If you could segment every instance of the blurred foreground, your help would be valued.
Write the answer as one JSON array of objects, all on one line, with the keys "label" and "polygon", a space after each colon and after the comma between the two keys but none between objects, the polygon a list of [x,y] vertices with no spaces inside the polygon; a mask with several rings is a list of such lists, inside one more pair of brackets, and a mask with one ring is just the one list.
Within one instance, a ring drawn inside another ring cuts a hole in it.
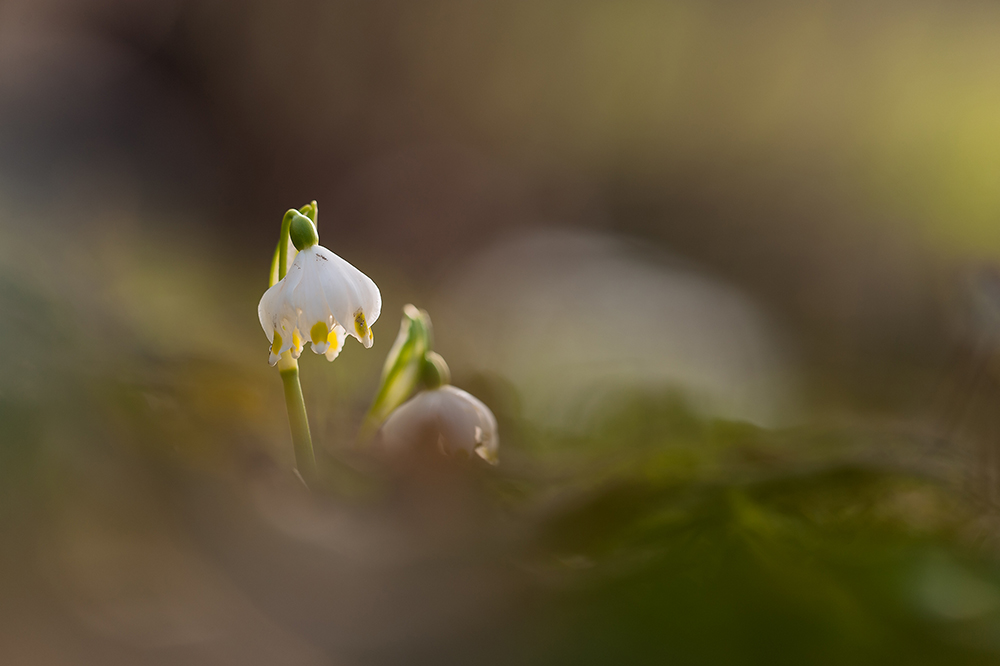
[{"label": "blurred foreground", "polygon": [[[6,369],[0,400],[2,455],[0,643],[6,662],[22,664],[130,664],[661,663],[994,663],[1000,650],[1000,578],[997,521],[968,458],[924,426],[871,419],[764,427],[711,415],[733,402],[690,402],[683,392],[610,382],[569,422],[540,415],[511,378],[460,361],[458,381],[488,401],[500,420],[501,464],[498,468],[434,457],[402,467],[368,456],[353,440],[377,379],[381,356],[350,344],[333,365],[307,352],[302,358],[303,381],[328,486],[309,493],[295,480],[278,376],[266,363],[266,341],[254,322],[255,278],[184,245],[121,234],[65,240],[9,233],[0,274],[0,305],[8,323],[0,344]],[[689,274],[680,273],[700,306],[687,305],[687,328],[732,307]],[[734,354],[731,340],[700,336],[707,355],[727,353],[729,371],[758,357]],[[391,300],[375,330],[385,351],[399,305]],[[668,291],[647,300],[672,308]],[[662,333],[690,346],[687,333]]]}]

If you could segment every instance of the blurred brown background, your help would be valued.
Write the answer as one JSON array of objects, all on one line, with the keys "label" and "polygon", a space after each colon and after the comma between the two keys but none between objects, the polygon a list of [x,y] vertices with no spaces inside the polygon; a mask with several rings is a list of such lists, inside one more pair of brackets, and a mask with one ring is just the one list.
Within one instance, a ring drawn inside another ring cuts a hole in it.
[{"label": "blurred brown background", "polygon": [[908,361],[941,357],[942,301],[952,300],[966,263],[991,259],[999,249],[1000,171],[997,10],[987,3],[607,2],[183,2],[6,0],[0,14],[0,131],[4,198],[17,214],[57,201],[73,211],[64,223],[78,225],[116,206],[196,228],[230,260],[265,261],[280,212],[295,202],[318,198],[324,211],[324,241],[346,256],[378,256],[408,281],[434,286],[461,258],[520,227],[551,226],[612,230],[671,250],[748,291],[801,337],[805,359],[821,367],[829,384],[818,396],[894,385],[881,361],[903,355]]}]

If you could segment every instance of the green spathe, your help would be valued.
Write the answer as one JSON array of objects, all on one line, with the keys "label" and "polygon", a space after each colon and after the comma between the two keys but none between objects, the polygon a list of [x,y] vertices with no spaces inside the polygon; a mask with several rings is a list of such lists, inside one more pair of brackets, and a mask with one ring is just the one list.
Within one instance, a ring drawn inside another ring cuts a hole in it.
[{"label": "green spathe", "polygon": [[428,313],[410,304],[404,306],[400,329],[396,339],[388,354],[384,364],[378,392],[366,417],[361,436],[366,439],[373,434],[389,414],[406,400],[416,388],[424,374],[425,357],[431,346],[431,323]]}]

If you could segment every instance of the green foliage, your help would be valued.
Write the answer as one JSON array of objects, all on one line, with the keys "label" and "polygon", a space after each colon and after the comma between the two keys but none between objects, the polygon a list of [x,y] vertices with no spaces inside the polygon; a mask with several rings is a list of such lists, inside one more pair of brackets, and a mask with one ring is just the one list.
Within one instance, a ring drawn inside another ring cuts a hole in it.
[{"label": "green foliage", "polygon": [[886,664],[976,664],[996,661],[1000,628],[1000,572],[990,558],[977,553],[965,539],[976,513],[945,482],[906,471],[903,459],[875,464],[858,455],[858,441],[875,433],[812,429],[776,433],[748,425],[700,420],[667,395],[622,402],[621,411],[596,427],[587,437],[608,443],[587,475],[527,488],[511,502],[536,508],[559,487],[553,509],[544,512],[528,559],[541,590],[536,611],[516,626],[521,637],[503,663],[550,664]]}]

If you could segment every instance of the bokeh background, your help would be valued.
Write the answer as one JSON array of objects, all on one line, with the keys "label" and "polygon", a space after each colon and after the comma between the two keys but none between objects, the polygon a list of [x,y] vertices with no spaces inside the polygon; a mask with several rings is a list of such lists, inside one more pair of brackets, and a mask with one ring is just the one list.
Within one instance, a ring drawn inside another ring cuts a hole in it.
[{"label": "bokeh background", "polygon": [[[1000,660],[1000,82],[1000,9],[985,1],[815,2],[696,0],[365,0],[2,0],[0,18],[0,662],[14,664],[802,664],[986,664]],[[255,314],[283,213],[317,199],[321,242],[376,280],[385,299],[371,351],[351,342],[333,365],[306,353],[300,370],[325,484],[306,493],[295,477],[281,387]],[[502,463],[496,468],[453,462],[406,470],[373,458],[355,440],[404,303],[427,308],[455,384],[479,396],[499,417]]]}]

